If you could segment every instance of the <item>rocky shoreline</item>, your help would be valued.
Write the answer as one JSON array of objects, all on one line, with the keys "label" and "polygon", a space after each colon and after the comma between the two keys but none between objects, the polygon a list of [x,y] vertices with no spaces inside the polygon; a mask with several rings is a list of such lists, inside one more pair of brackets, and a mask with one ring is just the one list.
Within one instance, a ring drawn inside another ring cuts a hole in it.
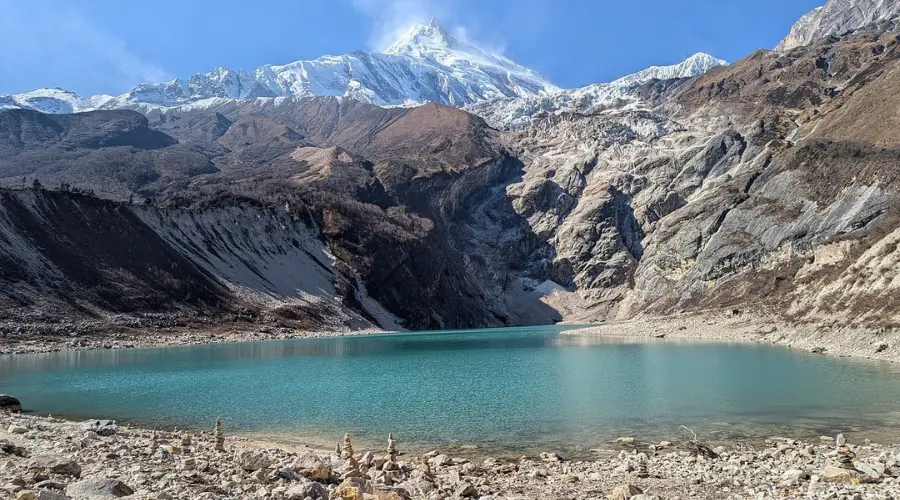
[{"label": "rocky shoreline", "polygon": [[823,324],[794,324],[771,318],[739,313],[693,313],[664,317],[643,317],[621,321],[610,321],[581,329],[564,331],[565,334],[578,335],[629,338],[640,340],[669,339],[679,339],[712,342],[758,343],[801,350],[818,354],[900,362],[900,330],[857,327],[835,327]]},{"label": "rocky shoreline", "polygon": [[209,326],[202,329],[194,328],[127,329],[105,332],[78,333],[77,329],[68,330],[72,333],[46,334],[8,334],[0,337],[0,355],[107,349],[118,349],[164,347],[225,343],[329,337],[344,335],[358,335],[386,333],[382,330],[373,329],[361,330],[348,330],[310,331],[282,328],[266,327],[251,329]]},{"label": "rocky shoreline", "polygon": [[438,450],[419,456],[403,455],[403,446],[392,440],[384,450],[353,449],[351,442],[336,437],[339,449],[328,451],[302,447],[286,447],[244,438],[227,437],[221,428],[204,432],[160,431],[119,426],[109,421],[72,422],[51,418],[4,412],[0,417],[0,490],[10,498],[47,500],[127,498],[134,499],[376,499],[380,500],[423,499],[659,499],[806,498],[887,499],[900,497],[900,446],[869,443],[846,443],[843,436],[821,438],[818,442],[805,442],[774,436],[758,447],[736,445],[711,448],[694,439],[646,445],[625,437],[599,451],[597,460],[569,461],[550,450],[537,456],[507,459],[448,456]]}]

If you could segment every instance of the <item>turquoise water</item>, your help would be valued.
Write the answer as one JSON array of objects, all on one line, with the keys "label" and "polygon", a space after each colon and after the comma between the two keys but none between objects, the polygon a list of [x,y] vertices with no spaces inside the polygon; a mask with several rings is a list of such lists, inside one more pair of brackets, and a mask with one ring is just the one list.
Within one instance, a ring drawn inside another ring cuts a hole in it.
[{"label": "turquoise water", "polygon": [[632,435],[649,440],[678,438],[681,424],[710,440],[789,434],[797,437],[844,432],[871,434],[896,432],[900,427],[900,377],[896,365],[845,360],[755,345],[679,343],[668,341],[637,343],[578,335],[559,335],[560,327],[523,328],[310,339],[150,349],[93,351],[0,357],[0,391],[19,397],[28,411],[80,418],[112,418],[152,426],[209,428],[216,416],[222,416],[230,431],[331,446],[347,430],[360,442],[380,444],[391,431],[408,447],[476,445],[488,449],[514,451],[540,447],[576,451],[598,446],[620,435]]}]

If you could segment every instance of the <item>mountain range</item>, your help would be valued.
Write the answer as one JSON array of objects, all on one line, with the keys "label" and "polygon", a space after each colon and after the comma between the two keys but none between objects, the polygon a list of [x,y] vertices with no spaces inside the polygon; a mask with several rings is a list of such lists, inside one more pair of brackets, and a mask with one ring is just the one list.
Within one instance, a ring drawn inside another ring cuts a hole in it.
[{"label": "mountain range", "polygon": [[[564,100],[571,94],[584,94],[591,89],[566,90],[558,88],[536,72],[448,33],[435,19],[427,24],[415,24],[383,53],[355,52],[338,56],[324,56],[312,61],[298,61],[284,65],[264,65],[252,71],[218,68],[212,71],[162,83],[145,83],[120,96],[98,95],[85,98],[61,89],[41,89],[18,95],[0,95],[0,108],[26,108],[48,113],[68,113],[104,109],[133,109],[144,112],[155,110],[208,108],[232,100],[267,100],[321,96],[345,97],[380,106],[409,106],[432,102],[458,107],[500,100],[545,97]],[[695,76],[726,62],[705,54],[698,54],[679,64],[650,68],[605,85],[609,89],[622,89],[653,79],[681,78]]]},{"label": "mountain range", "polygon": [[701,53],[678,65],[652,68],[612,82],[561,90],[536,73],[447,33],[435,22],[415,27],[383,54],[356,53],[246,72],[223,69],[168,83],[143,85],[122,96],[81,99],[59,90],[0,97],[0,206],[0,331],[52,332],[88,329],[206,326],[332,330],[339,328],[432,329],[614,319],[704,311],[762,315],[823,328],[900,326],[900,183],[900,87],[900,24],[892,3],[869,0],[834,0],[800,20],[777,50],[757,50],[730,64]]}]

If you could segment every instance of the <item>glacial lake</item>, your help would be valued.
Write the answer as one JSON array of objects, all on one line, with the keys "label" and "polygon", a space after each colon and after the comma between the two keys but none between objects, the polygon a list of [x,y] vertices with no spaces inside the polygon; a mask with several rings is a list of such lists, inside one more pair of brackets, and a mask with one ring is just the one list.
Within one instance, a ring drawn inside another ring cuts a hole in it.
[{"label": "glacial lake", "polygon": [[382,448],[388,431],[410,452],[434,448],[518,453],[542,449],[579,454],[595,447],[612,447],[609,441],[619,436],[635,436],[639,441],[678,440],[683,424],[707,441],[750,440],[776,435],[809,437],[840,432],[859,438],[886,439],[900,430],[900,370],[897,365],[835,358],[760,345],[692,343],[661,340],[642,343],[593,336],[560,334],[561,326],[357,336],[149,349],[116,350],[0,356],[0,391],[20,398],[27,411],[76,418],[108,418],[148,426],[211,429],[216,416],[223,417],[227,432],[330,447],[348,430],[358,445]]}]

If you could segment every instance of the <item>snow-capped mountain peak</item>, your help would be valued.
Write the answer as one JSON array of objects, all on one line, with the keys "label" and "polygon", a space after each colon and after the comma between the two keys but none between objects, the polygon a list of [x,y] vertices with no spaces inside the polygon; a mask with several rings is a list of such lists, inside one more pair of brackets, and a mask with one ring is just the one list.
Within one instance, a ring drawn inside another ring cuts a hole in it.
[{"label": "snow-capped mountain peak", "polygon": [[644,70],[623,77],[612,82],[613,85],[626,86],[649,81],[656,79],[661,80],[692,77],[706,72],[714,67],[728,64],[725,60],[719,59],[705,53],[700,52],[691,56],[680,63],[666,66],[651,66]]},{"label": "snow-capped mountain peak", "polygon": [[403,56],[421,57],[438,52],[454,49],[456,40],[440,25],[436,19],[432,18],[428,24],[415,24],[403,35],[384,51],[385,54]]}]

